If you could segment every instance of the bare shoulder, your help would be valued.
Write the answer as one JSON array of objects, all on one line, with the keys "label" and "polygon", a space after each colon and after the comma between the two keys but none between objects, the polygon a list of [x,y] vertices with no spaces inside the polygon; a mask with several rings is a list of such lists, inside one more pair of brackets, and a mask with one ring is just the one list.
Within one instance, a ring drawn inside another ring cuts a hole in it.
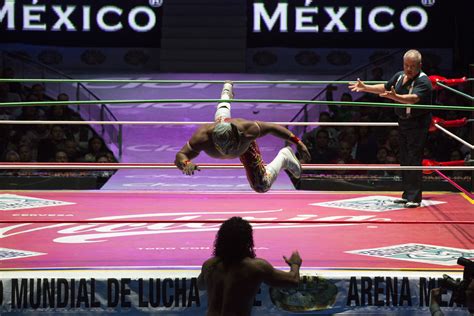
[{"label": "bare shoulder", "polygon": [[252,259],[248,258],[245,261],[246,265],[257,272],[258,273],[266,273],[272,270],[273,270],[273,266],[267,261],[264,259],[260,258],[256,258]]},{"label": "bare shoulder", "polygon": [[205,136],[207,137],[212,130],[214,128],[215,124],[203,124],[197,129],[193,135],[194,136],[201,136],[199,137]]},{"label": "bare shoulder", "polygon": [[219,261],[219,258],[216,257],[212,257],[208,259],[203,263],[203,267],[205,268],[209,267],[213,265]]},{"label": "bare shoulder", "polygon": [[234,122],[244,134],[246,137],[251,138],[256,138],[259,136],[260,132],[260,128],[256,121],[246,120],[247,119],[235,118],[237,119],[232,119],[232,122]]},{"label": "bare shoulder", "polygon": [[204,124],[197,129],[192,136],[189,142],[190,142],[191,146],[193,146],[200,147],[208,142],[210,138],[210,134],[214,126],[214,124]]},{"label": "bare shoulder", "polygon": [[219,265],[220,259],[216,257],[212,257],[208,259],[202,264],[201,273],[202,274],[206,275],[213,270],[215,270]]},{"label": "bare shoulder", "polygon": [[211,257],[204,262],[201,269],[201,273],[199,275],[197,279],[199,289],[203,290],[207,288],[207,285],[208,279],[212,271],[214,266],[218,263],[219,259],[215,257]]},{"label": "bare shoulder", "polygon": [[255,124],[255,121],[248,120],[240,118],[232,118],[231,120],[232,122],[241,126],[247,127]]}]

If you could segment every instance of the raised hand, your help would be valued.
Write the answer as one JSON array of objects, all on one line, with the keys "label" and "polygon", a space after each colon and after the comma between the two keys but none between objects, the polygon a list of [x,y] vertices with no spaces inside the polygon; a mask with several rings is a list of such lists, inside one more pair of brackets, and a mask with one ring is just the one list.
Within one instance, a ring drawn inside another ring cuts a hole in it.
[{"label": "raised hand", "polygon": [[349,89],[353,92],[360,92],[365,90],[366,88],[366,86],[363,81],[361,81],[358,77],[357,82],[350,82],[349,85]]},{"label": "raised hand", "polygon": [[387,91],[384,92],[379,94],[380,97],[382,97],[390,99],[395,100],[397,94],[393,85],[391,88],[391,90]]},{"label": "raised hand", "polygon": [[297,150],[301,158],[300,159],[301,161],[305,163],[309,163],[311,160],[311,155],[308,149],[305,144],[301,141],[299,141],[296,146],[297,146]]},{"label": "raised hand", "polygon": [[302,264],[302,260],[298,252],[299,251],[294,251],[290,257],[290,258],[285,257],[287,256],[283,256],[283,258],[288,265],[290,266],[294,264],[294,265],[298,265],[299,268]]}]

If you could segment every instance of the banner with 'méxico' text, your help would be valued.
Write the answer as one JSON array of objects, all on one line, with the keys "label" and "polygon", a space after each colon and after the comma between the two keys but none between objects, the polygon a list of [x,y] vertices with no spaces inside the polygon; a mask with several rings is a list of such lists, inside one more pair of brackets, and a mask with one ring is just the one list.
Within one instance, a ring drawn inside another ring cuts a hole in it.
[{"label": "banner with 'm\u00e9xico' text", "polygon": [[120,0],[116,1],[104,0],[89,1],[85,0],[38,0],[32,1],[18,0],[14,1],[8,0],[0,0],[0,26],[1,42],[9,42],[44,45],[69,46],[134,47],[160,47],[162,11],[161,7],[163,0],[136,0],[132,1]]},{"label": "banner with 'm\u00e9xico' text", "polygon": [[269,0],[248,0],[247,8],[248,38],[248,47],[323,47],[327,48],[344,47],[348,48],[399,47],[435,48],[452,47],[453,41],[452,33],[454,28],[455,13],[460,7],[446,1],[426,0],[393,1],[343,0]]}]

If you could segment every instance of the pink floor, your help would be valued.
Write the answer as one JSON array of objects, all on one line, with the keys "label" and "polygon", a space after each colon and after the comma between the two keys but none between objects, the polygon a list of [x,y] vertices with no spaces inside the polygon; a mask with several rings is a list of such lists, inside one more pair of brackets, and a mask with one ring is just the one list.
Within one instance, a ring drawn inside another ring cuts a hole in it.
[{"label": "pink floor", "polygon": [[[302,267],[318,269],[359,268],[395,269],[410,268],[431,269],[456,268],[455,259],[460,256],[474,258],[474,202],[458,193],[425,193],[424,206],[416,209],[404,209],[389,201],[397,197],[399,193],[360,193],[274,192],[263,194],[227,192],[126,192],[2,191],[0,195],[0,240],[0,266],[2,270],[21,269],[84,269],[197,268],[211,255],[213,240],[219,224],[187,223],[131,223],[131,221],[164,220],[224,220],[232,216],[241,216],[251,220],[267,220],[275,223],[254,224],[256,251],[258,256],[265,258],[277,266],[285,266],[280,256],[289,254],[297,248],[305,261]],[[436,224],[386,224],[387,221],[443,221]],[[363,220],[384,221],[385,223],[342,224],[343,220]],[[78,220],[121,221],[117,223],[70,223]],[[337,224],[313,224],[316,220],[338,221]],[[276,223],[282,220],[302,220],[297,224]],[[467,221],[467,224],[445,224],[449,221]],[[57,221],[57,223],[41,223],[37,221]]]}]

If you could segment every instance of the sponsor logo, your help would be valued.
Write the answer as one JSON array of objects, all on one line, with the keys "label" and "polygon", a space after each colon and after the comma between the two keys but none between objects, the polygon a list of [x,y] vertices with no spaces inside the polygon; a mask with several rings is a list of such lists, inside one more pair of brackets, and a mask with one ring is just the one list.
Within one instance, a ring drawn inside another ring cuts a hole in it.
[{"label": "sponsor logo", "polygon": [[71,214],[13,214],[10,216],[15,217],[72,217],[75,215]]},{"label": "sponsor logo", "polygon": [[[352,198],[353,199],[336,200],[328,202],[316,203],[310,205],[329,207],[343,209],[348,209],[361,211],[374,212],[385,212],[406,209],[403,204],[398,204],[393,202],[398,198],[386,196],[366,196],[368,197]],[[441,204],[446,202],[430,200],[425,200],[421,202],[421,207],[426,206]]]},{"label": "sponsor logo", "polygon": [[12,194],[0,194],[0,211],[5,211],[26,209],[46,207],[57,206],[71,205],[76,203],[65,202],[63,201],[52,200],[23,196]]},{"label": "sponsor logo", "polygon": [[346,253],[370,256],[372,257],[383,258],[407,261],[450,266],[457,265],[457,260],[459,257],[474,258],[474,249],[462,249],[449,247],[411,243],[407,244],[402,244],[385,247],[348,251]]},{"label": "sponsor logo", "polygon": [[218,189],[222,190],[227,189],[227,190],[241,188],[245,188],[250,190],[247,181],[243,184],[212,184],[196,183],[192,184],[186,183],[173,183],[151,182],[144,182],[142,183],[125,183],[121,185],[124,187],[137,187],[141,188],[145,187],[151,187],[155,188],[157,187],[171,189],[176,190],[180,190],[184,188],[193,188],[202,189],[206,188],[211,189]]},{"label": "sponsor logo", "polygon": [[0,260],[5,260],[21,258],[43,255],[46,253],[35,252],[8,248],[0,248]]},{"label": "sponsor logo", "polygon": [[[190,246],[188,247],[138,247],[137,249],[141,251],[165,251],[163,250],[171,251],[180,250],[184,251],[201,250],[211,250],[211,247],[207,246]],[[265,247],[254,247],[255,250],[269,250],[269,248]]]},{"label": "sponsor logo", "polygon": [[[198,90],[209,89],[210,91],[214,91],[215,84],[201,83],[171,83],[167,84],[157,83],[149,83],[131,82],[129,83],[101,83],[103,84],[84,83],[83,86],[91,90],[99,89],[97,90],[130,89],[135,89],[139,87],[144,88],[168,90],[169,89],[194,89]],[[279,88],[277,89],[306,89],[317,92],[323,89],[313,85],[289,83],[267,83],[263,84],[251,84],[239,85],[239,90],[242,90],[251,89],[249,90]],[[122,77],[119,79],[132,80],[152,80],[158,78],[148,77]],[[291,81],[308,80],[308,78],[301,77],[299,78],[279,78],[278,81]],[[110,79],[105,77],[96,79]],[[117,79],[115,76],[111,79]]]},{"label": "sponsor logo", "polygon": [[192,175],[194,176],[190,177],[187,175],[165,174],[139,174],[135,175],[126,175],[125,178],[142,179],[161,179],[159,178],[166,179],[185,179],[189,180],[200,179],[215,179],[224,180],[247,179],[245,175],[239,176],[232,175],[226,176],[206,176]]},{"label": "sponsor logo", "polygon": [[[220,228],[220,223],[199,223],[194,221],[205,220],[211,220],[220,221],[231,216],[241,216],[248,220],[264,220],[269,222],[263,223],[253,223],[253,229],[278,229],[319,228],[341,226],[351,226],[356,225],[352,221],[362,221],[373,220],[374,222],[391,220],[386,218],[378,218],[372,215],[356,216],[335,216],[321,217],[315,214],[302,214],[285,220],[301,221],[300,224],[271,223],[282,219],[278,217],[283,211],[283,209],[270,210],[237,211],[231,212],[209,212],[205,211],[185,212],[168,212],[164,211],[159,213],[113,216],[90,218],[91,223],[84,224],[62,223],[40,226],[30,223],[16,224],[0,228],[0,239],[47,230],[55,230],[58,235],[53,241],[59,243],[94,243],[105,242],[112,238],[123,237],[179,233],[194,233],[216,231]],[[351,221],[350,223],[340,223],[334,224],[328,223],[314,224],[318,221]],[[92,223],[92,221],[120,221],[120,223]],[[154,223],[149,221],[167,219],[166,223]],[[140,219],[145,222],[132,223]],[[183,221],[193,221],[192,223],[183,223]]]},{"label": "sponsor logo", "polygon": [[[116,105],[112,104],[108,105],[109,108],[117,110],[126,110],[131,108],[144,109],[160,109],[160,111],[164,110],[187,109],[195,110],[208,109],[216,109],[216,103],[178,103],[180,102],[174,103],[162,102],[160,103],[142,103],[130,104]],[[290,110],[295,111],[295,106],[292,104],[285,104],[263,103],[239,103],[238,107],[232,110],[233,114],[235,112],[251,109],[260,110]]]},{"label": "sponsor logo", "polygon": [[[181,146],[172,146],[168,144],[159,145],[153,144],[136,144],[138,145],[128,146],[126,148],[127,151],[142,152],[177,152],[183,147]],[[281,148],[273,147],[261,146],[263,147],[259,147],[260,151],[263,152],[275,152],[279,150]]]}]

